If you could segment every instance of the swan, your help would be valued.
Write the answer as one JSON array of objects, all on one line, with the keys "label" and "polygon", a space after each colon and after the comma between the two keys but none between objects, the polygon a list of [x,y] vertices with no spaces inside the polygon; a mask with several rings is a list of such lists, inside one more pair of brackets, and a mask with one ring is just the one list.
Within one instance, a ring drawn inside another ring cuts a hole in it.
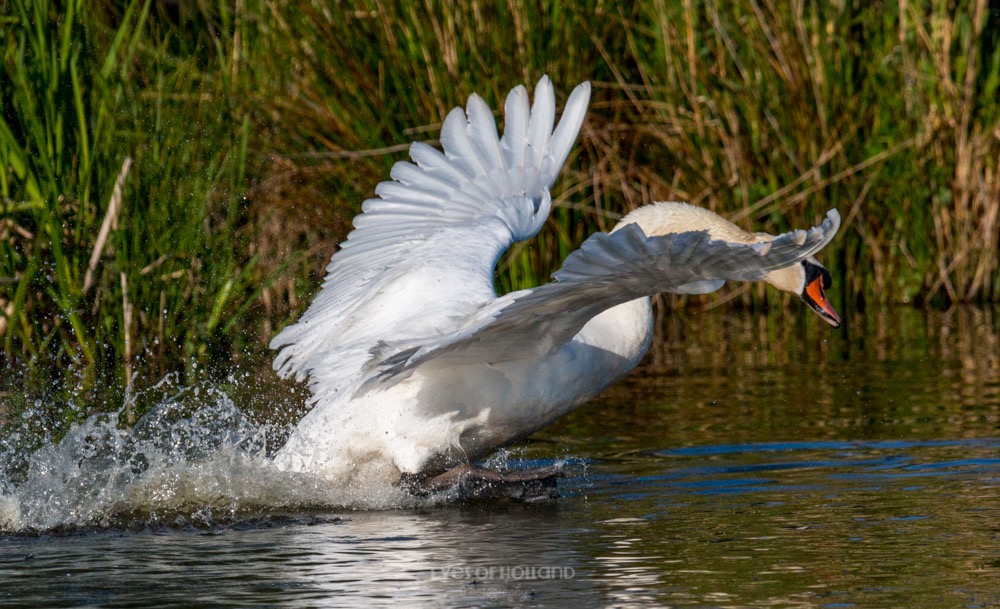
[{"label": "swan", "polygon": [[531,103],[525,86],[514,87],[505,100],[505,131],[500,138],[492,111],[478,94],[448,114],[440,132],[443,152],[425,143],[414,142],[409,149],[412,162],[398,161],[353,222],[354,229],[331,259],[323,286],[301,318],[272,338],[275,371],[309,383],[312,407],[274,457],[279,468],[339,479],[451,482],[474,471],[486,479],[518,479],[518,473],[492,473],[474,464],[497,449],[531,435],[575,409],[636,368],[651,344],[653,324],[650,296],[658,293],[701,294],[717,290],[728,280],[761,281],[798,296],[824,320],[836,327],[841,320],[825,296],[831,274],[812,256],[833,239],[841,220],[832,209],[818,227],[777,235],[747,232],[712,212],[686,204],[663,202],[641,207],[626,215],[610,233],[595,233],[567,258],[551,283],[497,297],[494,288],[494,265],[511,244],[537,235],[552,208],[550,188],[567,157],[584,120],[591,88],[587,81],[574,88],[556,125],[555,95],[549,78],[541,77]]}]

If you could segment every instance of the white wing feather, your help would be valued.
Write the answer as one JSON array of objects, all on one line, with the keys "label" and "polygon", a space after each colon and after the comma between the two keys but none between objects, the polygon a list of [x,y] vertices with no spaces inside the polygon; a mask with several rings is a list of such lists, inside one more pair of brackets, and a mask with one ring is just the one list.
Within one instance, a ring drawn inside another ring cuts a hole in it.
[{"label": "white wing feather", "polygon": [[387,181],[377,185],[377,198],[366,200],[350,234],[330,261],[322,289],[298,322],[284,329],[271,342],[271,348],[281,348],[273,367],[284,376],[308,377],[318,400],[333,401],[360,381],[373,353],[383,342],[452,335],[468,317],[496,298],[492,276],[497,259],[513,242],[534,237],[545,222],[552,202],[548,190],[566,158],[581,127],[589,99],[589,83],[580,84],[570,96],[554,133],[555,95],[548,77],[542,77],[535,89],[534,103],[529,107],[525,87],[517,87],[506,97],[506,131],[500,140],[493,116],[485,102],[475,94],[469,98],[467,114],[457,107],[448,114],[441,131],[442,152],[420,142],[410,146],[411,162],[396,162]]},{"label": "white wing feather", "polygon": [[504,133],[500,144],[505,161],[505,166],[513,168],[525,166],[526,147],[522,144],[528,140],[528,123],[530,112],[527,90],[522,86],[518,86],[509,93],[505,102],[505,122]]}]

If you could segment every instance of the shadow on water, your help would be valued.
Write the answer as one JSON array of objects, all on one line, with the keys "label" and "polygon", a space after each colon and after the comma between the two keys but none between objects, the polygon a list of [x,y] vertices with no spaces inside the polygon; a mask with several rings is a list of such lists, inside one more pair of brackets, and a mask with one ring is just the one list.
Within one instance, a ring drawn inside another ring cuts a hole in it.
[{"label": "shadow on water", "polygon": [[811,439],[924,439],[994,437],[1000,429],[1000,313],[993,309],[959,308],[946,312],[889,309],[847,316],[845,327],[834,331],[798,314],[792,321],[788,310],[766,316],[708,314],[663,320],[654,350],[643,368],[548,433],[578,438],[598,438],[614,447],[613,435],[594,431],[612,428],[628,438],[629,448],[674,446]]},{"label": "shadow on water", "polygon": [[[791,607],[936,606],[989,607],[1000,603],[1000,316],[995,310],[959,309],[941,313],[903,309],[853,314],[844,330],[833,331],[787,310],[764,316],[712,312],[664,319],[656,349],[638,373],[512,453],[513,458],[544,462],[572,456],[582,462],[561,485],[562,499],[540,504],[413,504],[394,510],[366,511],[322,503],[323,489],[305,480],[268,482],[257,470],[237,467],[182,478],[198,500],[224,506],[246,501],[255,505],[214,522],[190,513],[178,520],[131,521],[128,528],[0,536],[0,602],[5,606],[189,606],[195,597],[203,606],[564,606],[571,603],[629,607],[766,605]],[[168,485],[143,495],[145,514],[168,496]],[[257,478],[258,491],[234,492],[237,477]]]}]

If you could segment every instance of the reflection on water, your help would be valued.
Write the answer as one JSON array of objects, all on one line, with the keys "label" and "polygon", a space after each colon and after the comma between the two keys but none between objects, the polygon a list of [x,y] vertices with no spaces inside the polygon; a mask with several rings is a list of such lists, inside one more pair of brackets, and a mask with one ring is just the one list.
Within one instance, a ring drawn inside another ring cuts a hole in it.
[{"label": "reflection on water", "polygon": [[480,606],[485,603],[521,606],[564,606],[573,603],[642,607],[673,605],[881,606],[990,606],[1000,601],[998,582],[999,442],[982,440],[939,443],[810,443],[667,450],[591,463],[587,477],[569,480],[564,499],[544,505],[446,506],[431,509],[303,515],[220,529],[159,530],[7,539],[0,546],[0,597],[6,606],[65,606],[96,603],[106,607],[189,606],[196,594],[200,604],[224,606]]},{"label": "reflection on water", "polygon": [[[722,442],[762,442],[771,440],[889,438],[927,439],[995,436],[1000,425],[1000,313],[987,309],[956,309],[946,312],[883,310],[845,316],[845,329],[834,332],[800,315],[790,321],[788,311],[767,316],[700,316],[666,319],[650,366],[608,392],[603,399],[615,402],[615,418],[635,417],[634,433],[648,435],[653,447]],[[601,417],[606,408],[587,408],[586,417]],[[659,419],[655,425],[642,424],[653,415]]]},{"label": "reflection on water", "polygon": [[674,604],[696,603],[830,606],[841,602],[859,606],[938,606],[943,598],[958,605],[1000,601],[1000,590],[996,586],[1000,548],[997,544],[1000,484],[999,442],[991,440],[938,443],[879,442],[867,443],[829,442],[706,447],[695,450],[668,450],[616,462],[591,500],[609,506],[627,502],[629,515],[643,524],[603,536],[629,541],[606,558],[658,576],[659,602]]},{"label": "reflection on water", "polygon": [[561,486],[563,498],[544,504],[442,504],[383,511],[362,511],[318,506],[312,489],[309,509],[286,503],[271,512],[256,505],[251,518],[213,527],[195,519],[120,530],[0,537],[0,602],[4,607],[101,605],[106,607],[201,606],[522,606],[609,605],[625,607],[694,606],[935,606],[984,607],[1000,605],[1000,318],[993,310],[908,311],[856,313],[840,333],[783,310],[765,317],[711,313],[664,322],[662,342],[643,371],[514,452],[519,458],[547,460],[570,456],[585,460]]}]

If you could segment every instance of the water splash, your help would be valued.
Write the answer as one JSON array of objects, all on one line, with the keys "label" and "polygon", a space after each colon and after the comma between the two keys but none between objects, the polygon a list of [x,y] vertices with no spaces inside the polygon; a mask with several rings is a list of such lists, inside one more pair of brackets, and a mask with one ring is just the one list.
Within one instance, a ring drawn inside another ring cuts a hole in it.
[{"label": "water splash", "polygon": [[0,448],[0,460],[7,465],[0,474],[0,533],[67,529],[148,526],[204,526],[246,520],[282,512],[293,513],[331,508],[376,509],[400,507],[421,501],[390,485],[366,483],[338,484],[316,476],[279,470],[268,457],[268,439],[284,435],[284,430],[251,422],[224,391],[210,384],[183,388],[158,403],[130,429],[121,424],[122,412],[96,414],[73,426],[59,442],[46,442],[29,456],[24,471],[17,473],[17,441]]}]

